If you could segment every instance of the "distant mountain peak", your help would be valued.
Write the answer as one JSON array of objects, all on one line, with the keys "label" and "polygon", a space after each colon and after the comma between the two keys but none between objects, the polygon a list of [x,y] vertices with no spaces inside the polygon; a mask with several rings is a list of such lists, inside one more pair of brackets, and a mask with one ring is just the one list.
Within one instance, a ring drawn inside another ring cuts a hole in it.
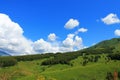
[{"label": "distant mountain peak", "polygon": [[11,55],[3,51],[0,51],[0,56],[11,56]]}]

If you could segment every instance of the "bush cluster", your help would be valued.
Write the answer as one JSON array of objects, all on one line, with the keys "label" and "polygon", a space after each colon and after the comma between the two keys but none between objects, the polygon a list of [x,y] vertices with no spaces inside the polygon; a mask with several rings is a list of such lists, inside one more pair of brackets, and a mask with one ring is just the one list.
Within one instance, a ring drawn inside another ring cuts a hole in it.
[{"label": "bush cluster", "polygon": [[13,66],[16,64],[17,64],[17,60],[15,58],[11,57],[0,57],[0,67],[4,67]]},{"label": "bush cluster", "polygon": [[120,60],[120,53],[115,53],[117,54],[108,54],[110,55],[106,56],[112,60]]},{"label": "bush cluster", "polygon": [[48,65],[61,64],[69,64],[70,61],[78,57],[79,56],[83,55],[82,54],[77,52],[70,52],[68,53],[58,53],[53,55],[55,56],[51,59],[50,59],[43,61],[41,65]]},{"label": "bush cluster", "polygon": [[84,54],[83,59],[82,65],[84,66],[89,62],[97,62],[99,60],[100,56],[98,55],[93,55],[89,56],[85,55]]},{"label": "bush cluster", "polygon": [[52,53],[45,53],[47,54],[42,54],[30,55],[18,56],[14,56],[14,58],[18,61],[31,61],[41,59],[46,58],[48,58],[55,55]]},{"label": "bush cluster", "polygon": [[7,56],[5,57],[1,56],[0,59],[0,67],[4,67],[13,66],[17,64],[17,62],[22,61],[30,61],[39,59],[48,58],[54,56],[54,54],[50,53],[46,53],[48,54],[43,54],[33,55],[19,56]]}]

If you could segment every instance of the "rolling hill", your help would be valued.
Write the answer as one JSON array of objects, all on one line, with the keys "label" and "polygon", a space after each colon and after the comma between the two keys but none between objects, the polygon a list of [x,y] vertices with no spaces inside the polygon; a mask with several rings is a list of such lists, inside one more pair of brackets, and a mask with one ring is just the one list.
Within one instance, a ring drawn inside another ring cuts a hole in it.
[{"label": "rolling hill", "polygon": [[[0,80],[113,80],[114,75],[113,75],[115,70],[116,71],[118,72],[118,80],[120,79],[120,59],[115,60],[109,59],[108,55],[110,54],[119,53],[120,51],[120,38],[114,38],[112,39],[103,41],[95,45],[85,49],[78,51],[74,52],[60,53],[54,54],[52,53],[35,55],[17,56],[10,56],[6,57],[2,56],[0,58]],[[116,57],[119,58],[120,58],[120,57]],[[12,64],[10,63],[13,62]],[[106,54],[103,54],[104,53]]]},{"label": "rolling hill", "polygon": [[103,41],[91,47],[92,48],[106,48],[110,47],[111,49],[111,47],[115,49],[118,49],[116,48],[120,47],[120,38],[114,38],[112,39]]},{"label": "rolling hill", "polygon": [[[98,43],[97,44],[85,49],[79,51],[91,52],[92,50],[93,53],[97,53],[98,52],[99,53],[103,52],[101,53],[120,53],[120,38],[112,38],[114,39],[106,40],[102,41]],[[95,52],[96,50],[97,52]]]}]

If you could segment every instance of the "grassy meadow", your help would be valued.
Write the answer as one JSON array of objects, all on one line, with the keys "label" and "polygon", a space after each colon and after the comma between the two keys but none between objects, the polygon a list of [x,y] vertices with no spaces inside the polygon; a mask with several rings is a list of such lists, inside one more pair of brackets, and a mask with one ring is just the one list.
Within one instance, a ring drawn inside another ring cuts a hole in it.
[{"label": "grassy meadow", "polygon": [[108,63],[105,59],[105,56],[107,55],[99,55],[102,57],[97,61],[99,62],[88,62],[84,67],[82,64],[83,60],[82,56],[79,56],[79,57],[75,59],[70,61],[70,62],[72,65],[63,64],[49,65],[45,66],[41,66],[41,62],[45,60],[47,59],[36,60],[30,61],[21,61],[17,63],[17,65],[9,67],[0,68],[0,80],[106,80],[106,76],[107,72],[112,72],[113,74],[115,70],[120,71],[120,61],[114,60],[110,60]]}]

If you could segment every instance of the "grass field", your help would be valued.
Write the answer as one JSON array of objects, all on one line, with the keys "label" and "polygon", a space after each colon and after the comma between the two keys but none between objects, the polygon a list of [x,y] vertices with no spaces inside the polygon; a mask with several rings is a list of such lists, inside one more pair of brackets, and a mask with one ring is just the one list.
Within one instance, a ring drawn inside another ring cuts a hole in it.
[{"label": "grass field", "polygon": [[103,55],[101,55],[101,57],[98,62],[90,62],[85,66],[84,67],[81,63],[83,59],[81,58],[83,57],[79,57],[76,59],[71,61],[72,65],[73,63],[72,67],[71,65],[65,65],[59,64],[55,65],[43,66],[40,65],[43,60],[46,60],[44,59],[40,60],[28,61],[24,61],[18,62],[18,64],[14,66],[10,67],[2,68],[0,68],[0,80],[105,80],[106,74],[108,72],[112,72],[112,74],[115,70],[120,71],[120,61],[110,61],[106,63],[105,59]]}]

